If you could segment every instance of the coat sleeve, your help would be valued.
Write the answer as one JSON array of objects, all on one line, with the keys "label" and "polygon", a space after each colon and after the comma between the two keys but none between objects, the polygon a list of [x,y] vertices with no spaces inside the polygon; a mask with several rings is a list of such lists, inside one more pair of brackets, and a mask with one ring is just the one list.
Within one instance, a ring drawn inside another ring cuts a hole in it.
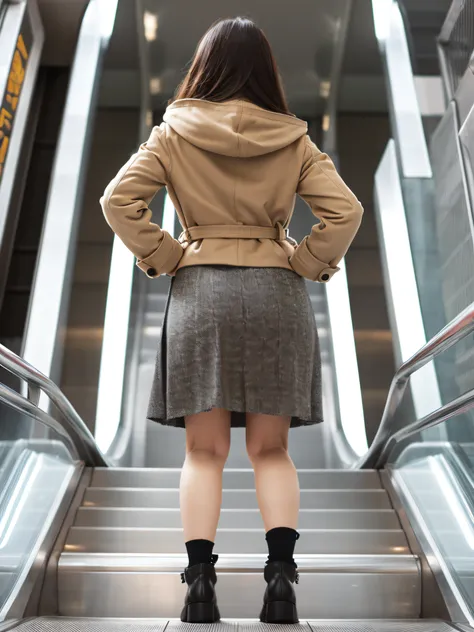
[{"label": "coat sleeve", "polygon": [[105,218],[112,229],[137,259],[137,264],[150,278],[165,274],[173,274],[183,254],[183,248],[178,241],[152,221],[152,213],[148,206],[157,192],[167,184],[171,166],[166,144],[164,127],[160,126],[153,129],[149,138],[120,170],[107,187],[100,201]]},{"label": "coat sleeve", "polygon": [[309,236],[306,236],[296,249],[290,259],[290,264],[296,272],[302,276],[314,281],[327,282],[339,269],[337,265],[346,253],[357,232],[361,222],[363,211],[361,204],[336,171],[334,164],[327,155],[319,151],[315,144],[306,136],[304,157],[297,192],[309,205],[313,213],[319,220],[313,227]]}]

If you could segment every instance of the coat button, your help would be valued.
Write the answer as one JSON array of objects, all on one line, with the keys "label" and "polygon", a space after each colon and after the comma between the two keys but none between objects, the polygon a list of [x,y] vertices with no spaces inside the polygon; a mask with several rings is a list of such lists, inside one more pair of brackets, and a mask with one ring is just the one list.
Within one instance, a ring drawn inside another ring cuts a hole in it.
[{"label": "coat button", "polygon": [[324,281],[328,281],[330,277],[330,275],[326,273],[321,276],[321,280]]},{"label": "coat button", "polygon": [[151,267],[147,269],[147,272],[146,272],[149,277],[155,277],[157,273],[155,268]]}]

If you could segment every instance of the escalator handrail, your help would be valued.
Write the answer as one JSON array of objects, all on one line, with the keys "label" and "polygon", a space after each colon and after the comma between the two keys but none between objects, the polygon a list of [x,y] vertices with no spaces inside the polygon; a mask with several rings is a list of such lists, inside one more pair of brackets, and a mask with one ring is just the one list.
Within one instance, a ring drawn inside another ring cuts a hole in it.
[{"label": "escalator handrail", "polygon": [[415,372],[442,353],[470,334],[474,332],[474,303],[472,303],[449,323],[398,369],[392,381],[379,428],[374,440],[368,451],[356,464],[355,468],[369,468],[382,469],[387,462],[391,450],[396,443],[420,431],[438,424],[472,406],[474,399],[474,389],[438,409],[424,417],[395,432],[393,428],[394,416],[401,402],[410,377]]},{"label": "escalator handrail", "polygon": [[[97,445],[93,436],[86,425],[72,405],[56,384],[50,379],[8,348],[0,344],[0,367],[4,368],[24,381],[28,384],[28,399],[7,388],[2,389],[1,400],[9,407],[24,413],[45,425],[56,430],[58,426],[64,431],[59,434],[68,436],[78,456],[87,466],[96,467],[106,467],[110,464]],[[60,413],[60,420],[55,419],[38,407],[41,392],[44,392]]]}]

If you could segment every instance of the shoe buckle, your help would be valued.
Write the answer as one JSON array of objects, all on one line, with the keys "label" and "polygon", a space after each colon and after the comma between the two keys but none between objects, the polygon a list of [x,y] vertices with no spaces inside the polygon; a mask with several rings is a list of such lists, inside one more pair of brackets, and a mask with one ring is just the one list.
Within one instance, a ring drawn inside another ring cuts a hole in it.
[{"label": "shoe buckle", "polygon": [[181,579],[182,584],[183,583],[186,583],[185,574],[183,571],[180,575]]},{"label": "shoe buckle", "polygon": [[299,582],[299,573],[297,572],[295,572],[295,583],[298,584]]},{"label": "shoe buckle", "polygon": [[218,557],[220,557],[216,554],[212,554],[211,557],[211,564],[214,565],[215,565],[218,560]]}]

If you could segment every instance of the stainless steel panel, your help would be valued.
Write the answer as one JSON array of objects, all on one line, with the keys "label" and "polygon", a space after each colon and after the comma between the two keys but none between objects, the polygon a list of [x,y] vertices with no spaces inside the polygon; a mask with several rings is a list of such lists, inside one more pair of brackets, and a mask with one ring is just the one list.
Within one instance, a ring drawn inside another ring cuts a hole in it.
[{"label": "stainless steel panel", "polygon": [[[123,573],[133,574],[139,573],[179,572],[187,563],[187,556],[183,554],[162,555],[158,554],[123,554],[119,555],[101,554],[63,553],[59,563],[59,569],[62,579],[78,572]],[[296,554],[295,558],[300,572],[305,573],[341,574],[418,575],[418,560],[412,555],[304,555]],[[259,572],[263,569],[267,556],[266,554],[245,555],[224,553],[219,555],[218,568],[219,572]]]},{"label": "stainless steel panel", "polygon": [[[176,508],[159,509],[153,508],[136,508],[132,511],[128,508],[117,508],[81,507],[76,515],[75,526],[96,527],[170,528],[181,527],[180,509]],[[298,529],[331,529],[343,528],[352,530],[365,529],[398,529],[400,525],[396,513],[392,510],[330,510],[302,509],[299,514]],[[259,509],[222,509],[218,528],[261,528],[263,524]]]},{"label": "stainless steel panel", "polygon": [[[157,553],[169,554],[180,553],[185,549],[182,528],[146,529],[125,529],[72,527],[64,551],[92,553],[140,554]],[[301,537],[297,544],[297,551],[301,554],[400,554],[407,555],[409,551],[404,533],[400,530],[387,530],[383,531],[319,530],[299,529]],[[219,529],[216,536],[216,551],[245,554],[265,553],[267,549],[263,527],[259,529]]]},{"label": "stainless steel panel", "polygon": [[[398,499],[397,503],[401,509],[401,514],[407,518],[422,552],[422,561],[424,557],[429,562],[429,571],[434,577],[436,581],[436,587],[439,592],[452,620],[462,623],[472,624],[472,613],[459,584],[459,578],[455,576],[459,560],[450,560],[445,558],[444,552],[439,549],[438,543],[434,537],[434,533],[428,527],[422,508],[418,505],[419,500],[415,498],[403,476],[403,470],[387,467],[387,473],[391,486]],[[423,600],[428,599],[429,604],[430,595],[423,594]],[[426,564],[423,564],[422,571],[426,573]],[[469,561],[472,565],[472,550]],[[424,575],[422,583],[426,583]]]},{"label": "stainless steel panel", "polygon": [[[113,468],[97,468],[94,472],[91,487],[97,487],[152,488],[179,487],[181,468],[141,469]],[[381,489],[379,474],[375,471],[317,470],[299,469],[298,474],[301,489]],[[225,468],[223,476],[223,487],[229,489],[241,489],[254,488],[254,474],[252,468],[245,469]]]},{"label": "stainless steel panel", "polygon": [[[179,501],[179,489],[153,489],[91,488],[86,491],[83,506],[122,507],[178,507]],[[342,508],[351,509],[391,509],[390,503],[385,490],[308,490],[302,489],[301,494],[301,508],[328,509],[338,509]],[[257,508],[256,494],[254,490],[234,490],[224,489],[222,508]]]},{"label": "stainless steel panel", "polygon": [[[417,573],[411,575],[399,574],[376,574],[301,573],[300,582],[296,588],[299,614],[300,618],[414,618],[419,616],[420,585]],[[59,588],[60,615],[76,616],[165,617],[177,617],[182,607],[186,586],[182,585],[178,573],[134,573],[130,575],[119,573],[88,573],[77,572],[60,577]],[[243,617],[257,618],[262,604],[265,585],[262,573],[242,573],[219,573],[216,588],[221,614],[224,618]]]}]

